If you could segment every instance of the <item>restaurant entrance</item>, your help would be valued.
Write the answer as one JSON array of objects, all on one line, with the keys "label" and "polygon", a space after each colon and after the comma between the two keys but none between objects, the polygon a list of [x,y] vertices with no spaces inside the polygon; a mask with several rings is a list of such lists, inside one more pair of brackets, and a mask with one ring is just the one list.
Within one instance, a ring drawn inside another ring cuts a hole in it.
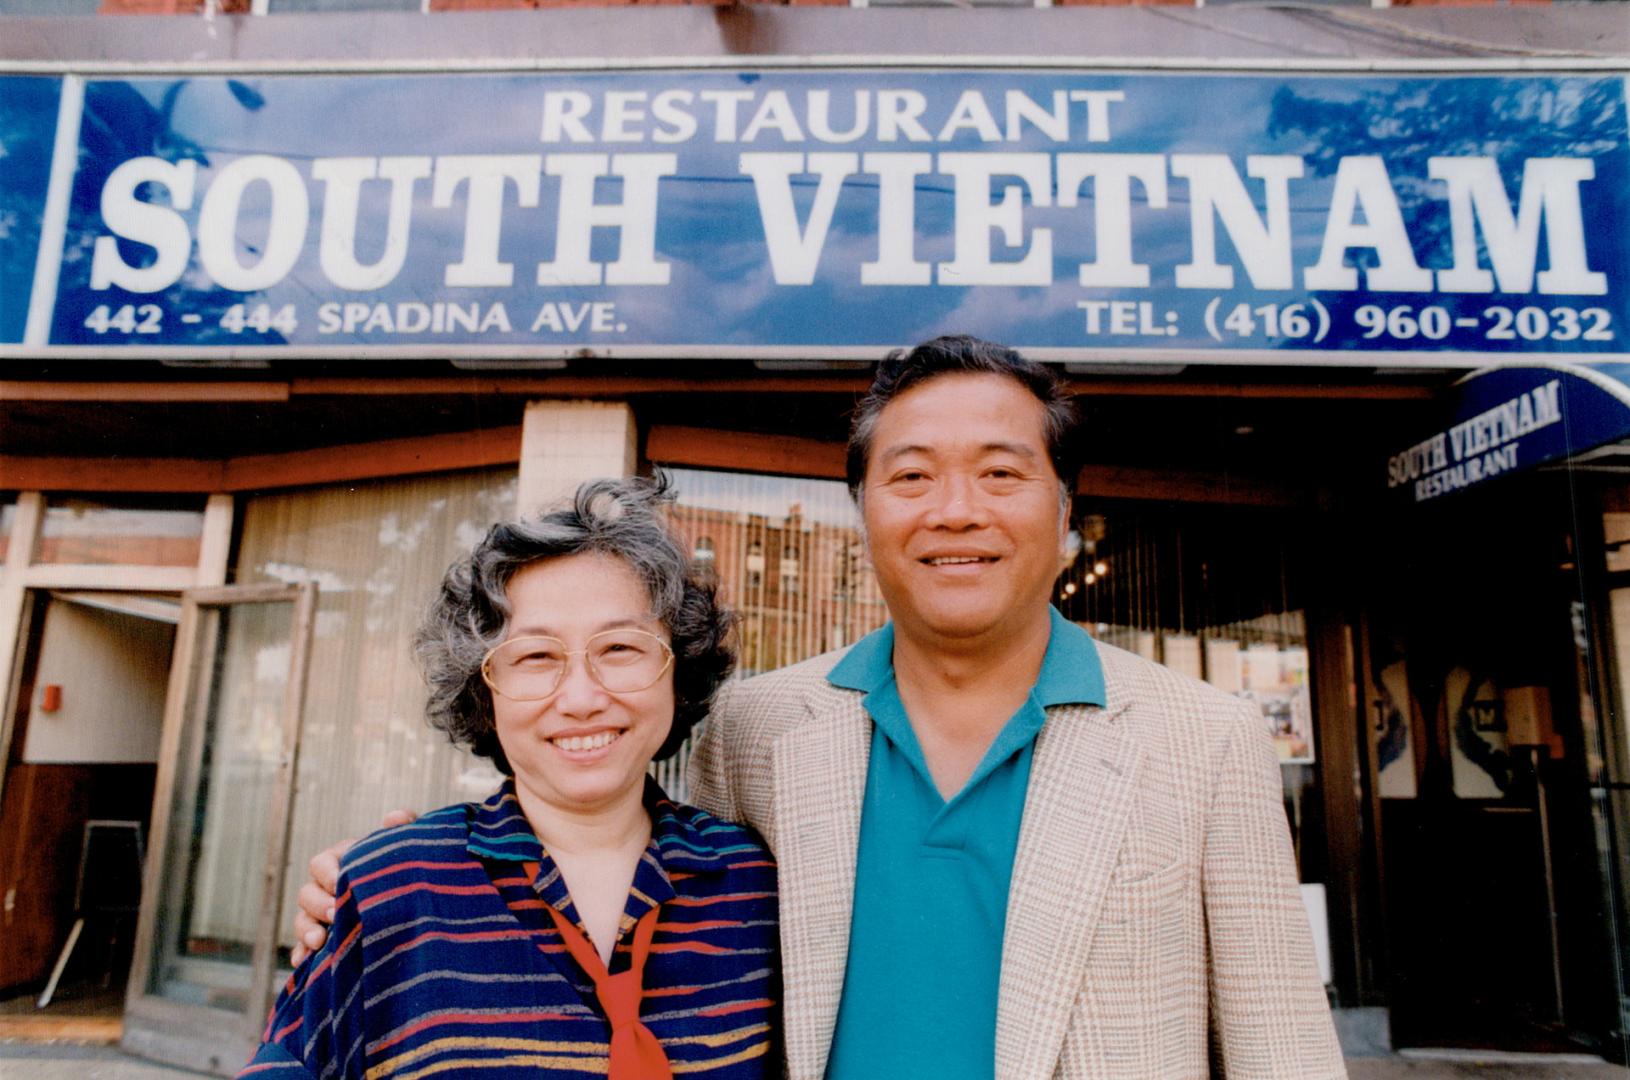
[{"label": "restaurant entrance", "polygon": [[1409,535],[1374,572],[1369,597],[1364,688],[1370,711],[1393,1039],[1397,1047],[1483,1047],[1540,1052],[1610,1053],[1615,1020],[1609,893],[1604,889],[1590,789],[1600,763],[1586,587],[1576,529],[1576,487],[1562,471],[1509,478],[1482,490],[1424,504],[1392,519]]},{"label": "restaurant entrance", "polygon": [[13,719],[0,808],[0,891],[6,947],[0,950],[0,990],[71,1004],[78,1014],[101,1009],[115,1015],[130,960],[140,888],[140,864],[151,808],[164,698],[179,606],[167,596],[82,590],[32,590],[28,596],[22,661],[13,694]]}]

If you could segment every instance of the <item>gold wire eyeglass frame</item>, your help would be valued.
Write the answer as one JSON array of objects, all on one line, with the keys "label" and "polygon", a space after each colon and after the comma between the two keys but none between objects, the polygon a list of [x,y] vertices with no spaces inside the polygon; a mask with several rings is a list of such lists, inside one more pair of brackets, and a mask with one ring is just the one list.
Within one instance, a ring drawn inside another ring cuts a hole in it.
[{"label": "gold wire eyeglass frame", "polygon": [[[606,692],[613,694],[626,694],[637,693],[656,685],[672,667],[674,656],[671,646],[655,634],[635,629],[601,631],[589,637],[583,649],[573,650],[565,649],[565,641],[546,635],[531,635],[508,639],[496,645],[485,654],[480,668],[483,680],[492,692],[513,701],[536,701],[545,700],[557,693],[569,670],[572,656],[580,656],[591,679]],[[552,642],[561,646],[561,652],[565,659],[549,691],[539,695],[518,696],[503,692],[492,675],[491,663],[495,655],[518,642]],[[628,634],[636,634],[654,641],[662,651],[665,657],[663,665],[649,681],[640,686],[614,688],[608,685],[589,656],[596,638]]]}]

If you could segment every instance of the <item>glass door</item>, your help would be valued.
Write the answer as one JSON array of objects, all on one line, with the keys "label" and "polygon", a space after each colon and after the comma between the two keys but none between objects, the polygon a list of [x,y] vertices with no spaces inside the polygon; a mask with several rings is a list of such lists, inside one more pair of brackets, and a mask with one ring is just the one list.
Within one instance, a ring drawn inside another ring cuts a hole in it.
[{"label": "glass door", "polygon": [[283,870],[316,589],[308,584],[239,586],[185,592],[167,698],[149,858],[124,1026],[124,1046],[135,1053],[227,1076],[243,1065],[255,1047],[271,1000]]}]

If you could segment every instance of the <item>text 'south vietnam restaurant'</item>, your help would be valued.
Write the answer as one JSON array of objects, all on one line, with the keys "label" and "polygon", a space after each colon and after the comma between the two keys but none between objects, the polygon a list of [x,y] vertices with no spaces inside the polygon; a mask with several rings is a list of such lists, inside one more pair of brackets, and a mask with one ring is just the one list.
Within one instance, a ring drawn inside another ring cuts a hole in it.
[{"label": "text 'south vietnam restaurant'", "polygon": [[[443,569],[496,519],[540,506],[586,478],[663,469],[676,481],[678,526],[739,611],[743,676],[851,644],[886,618],[841,475],[847,414],[885,351],[943,333],[975,333],[1059,366],[1079,396],[1090,434],[1056,605],[1098,637],[1255,701],[1276,741],[1306,906],[1347,1052],[1463,1046],[1625,1058],[1630,1016],[1630,116],[1630,29],[1616,5],[1391,10],[666,8],[608,11],[302,13],[257,0],[249,14],[39,17],[0,13],[0,991],[61,1000],[100,992],[133,1052],[228,1075],[246,1060],[289,962],[291,903],[309,855],[397,806],[426,808],[488,790],[492,775],[427,729],[407,638]],[[683,754],[662,779],[683,794]]]}]

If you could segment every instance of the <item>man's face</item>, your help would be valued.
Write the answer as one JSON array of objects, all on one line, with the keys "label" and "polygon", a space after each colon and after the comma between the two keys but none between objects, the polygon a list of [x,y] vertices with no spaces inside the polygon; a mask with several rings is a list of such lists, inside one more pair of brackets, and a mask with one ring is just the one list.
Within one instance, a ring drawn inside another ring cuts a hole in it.
[{"label": "man's face", "polygon": [[918,641],[948,643],[1023,633],[1046,618],[1047,603],[1061,563],[1065,522],[1059,503],[1059,480],[1046,453],[1043,404],[1017,381],[997,374],[943,374],[898,395],[879,414],[864,480],[862,507],[876,577],[899,633]]}]

